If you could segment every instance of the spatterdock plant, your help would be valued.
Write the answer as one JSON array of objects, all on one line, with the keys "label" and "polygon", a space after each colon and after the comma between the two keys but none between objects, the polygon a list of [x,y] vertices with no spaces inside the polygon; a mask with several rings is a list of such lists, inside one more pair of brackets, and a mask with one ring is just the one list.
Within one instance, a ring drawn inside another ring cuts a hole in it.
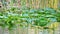
[{"label": "spatterdock plant", "polygon": [[[50,9],[28,9],[26,8],[26,9],[18,9],[16,7],[11,7],[8,9],[3,10],[6,11],[4,13],[0,13],[0,17],[3,17],[3,18],[0,18],[0,21],[3,21],[3,23],[0,23],[0,24],[3,24],[4,26],[7,27],[8,29],[12,28],[13,26],[16,26],[19,22],[20,26],[24,27],[23,26],[26,26],[29,27],[29,25],[28,24],[31,24],[30,26],[41,26],[41,27],[47,26],[47,24],[49,24],[49,23],[54,22],[56,21],[56,15],[55,15],[56,14],[55,10],[50,8]],[[18,12],[20,11],[20,14],[18,14]],[[20,10],[18,11],[18,10]],[[35,22],[33,23],[33,22]],[[10,9],[11,8],[11,9]],[[17,13],[16,12],[17,12]],[[3,20],[4,20],[4,21]],[[5,25],[4,25],[5,24]],[[8,26],[8,27],[7,26]]]},{"label": "spatterdock plant", "polygon": [[[56,18],[57,18],[55,14],[56,14],[56,11],[54,9],[48,8],[49,9],[45,9],[36,11],[34,12],[40,15],[38,17],[35,21],[35,25],[43,27],[48,25],[47,24],[51,23],[51,24],[58,21],[57,20]],[[33,14],[33,16],[34,16],[34,15]]]}]

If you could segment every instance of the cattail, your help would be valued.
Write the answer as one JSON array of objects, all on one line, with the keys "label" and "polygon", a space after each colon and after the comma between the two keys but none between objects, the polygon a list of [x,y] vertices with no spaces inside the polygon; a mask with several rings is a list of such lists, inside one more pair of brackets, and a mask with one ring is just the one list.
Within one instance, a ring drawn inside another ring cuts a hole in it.
[{"label": "cattail", "polygon": [[0,9],[2,7],[2,3],[0,1]]}]

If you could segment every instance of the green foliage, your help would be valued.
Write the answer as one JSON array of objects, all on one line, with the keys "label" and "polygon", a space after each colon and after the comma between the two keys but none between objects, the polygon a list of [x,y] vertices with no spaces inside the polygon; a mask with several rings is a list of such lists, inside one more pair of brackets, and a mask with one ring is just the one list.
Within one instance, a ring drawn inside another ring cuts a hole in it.
[{"label": "green foliage", "polygon": [[45,25],[49,23],[49,20],[48,22],[47,18],[42,17],[36,20],[35,21],[35,25],[42,26],[42,27],[45,26],[47,26]]},{"label": "green foliage", "polygon": [[60,22],[60,11],[57,11],[56,15],[57,17],[57,21]]},{"label": "green foliage", "polygon": [[[21,9],[14,7],[12,7],[8,9],[4,9],[3,12],[0,12],[0,26],[10,29],[14,28],[15,27],[19,24],[19,26],[23,27],[24,25],[26,27],[27,25],[27,28],[30,23],[33,27],[33,25],[35,26],[39,26],[43,27],[52,22],[56,22],[57,21],[56,17],[57,19],[56,12],[55,10],[50,8],[44,9],[36,9],[24,8],[26,9],[22,8]],[[35,23],[33,23],[33,22],[34,22]]]}]

